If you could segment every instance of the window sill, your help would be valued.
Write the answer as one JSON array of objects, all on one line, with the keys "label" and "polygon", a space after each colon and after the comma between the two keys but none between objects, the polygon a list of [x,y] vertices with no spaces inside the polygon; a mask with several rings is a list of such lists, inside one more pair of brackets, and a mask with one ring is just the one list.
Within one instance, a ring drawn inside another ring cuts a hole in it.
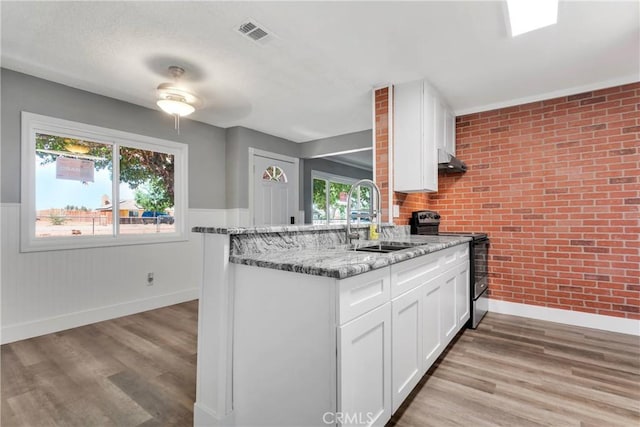
[{"label": "window sill", "polygon": [[20,253],[67,250],[103,248],[134,245],[149,245],[184,242],[189,240],[188,235],[180,233],[166,233],[161,236],[153,235],[120,236],[116,238],[111,236],[89,237],[72,237],[39,239],[35,239],[21,242]]}]

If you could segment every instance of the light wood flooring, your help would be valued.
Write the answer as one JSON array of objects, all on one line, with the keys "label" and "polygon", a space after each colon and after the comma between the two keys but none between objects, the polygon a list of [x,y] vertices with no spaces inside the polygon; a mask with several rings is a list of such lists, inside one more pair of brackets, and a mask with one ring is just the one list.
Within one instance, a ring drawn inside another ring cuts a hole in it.
[{"label": "light wood flooring", "polygon": [[431,369],[391,420],[390,425],[406,427],[449,426],[551,426],[640,427],[640,341],[637,337],[505,315],[488,313],[477,330],[465,330]]},{"label": "light wood flooring", "polygon": [[[640,426],[640,342],[634,337],[490,313],[476,330],[465,330],[425,377],[407,401],[392,418],[389,426],[562,426]],[[181,304],[2,346],[2,411],[0,425],[5,426],[191,426],[195,387],[197,301]]]},{"label": "light wood flooring", "polygon": [[197,314],[197,300],[181,304],[55,333],[2,346],[1,359],[1,385],[2,401],[1,426],[76,426],[80,427],[103,426],[191,426],[193,422],[193,405],[195,398]]}]

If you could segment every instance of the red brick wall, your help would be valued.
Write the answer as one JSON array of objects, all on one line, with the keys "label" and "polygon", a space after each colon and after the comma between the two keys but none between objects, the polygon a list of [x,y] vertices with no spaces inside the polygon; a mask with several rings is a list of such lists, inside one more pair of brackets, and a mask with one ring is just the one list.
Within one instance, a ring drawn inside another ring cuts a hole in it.
[{"label": "red brick wall", "polygon": [[416,207],[438,210],[443,216],[441,229],[447,231],[486,231],[491,237],[490,294],[493,299],[621,317],[640,319],[640,83],[606,89],[464,116],[457,118],[457,156],[470,166],[467,173],[439,177],[439,192],[428,195],[396,195],[396,203],[401,203],[402,224]]},{"label": "red brick wall", "polygon": [[388,194],[389,188],[388,176],[389,172],[388,164],[389,164],[388,150],[389,138],[389,127],[388,123],[389,117],[389,101],[388,103],[389,92],[389,88],[382,88],[375,91],[375,165],[376,171],[374,180],[380,189],[382,198],[381,202],[381,206],[383,213],[382,222],[389,222],[388,214],[389,200]]}]

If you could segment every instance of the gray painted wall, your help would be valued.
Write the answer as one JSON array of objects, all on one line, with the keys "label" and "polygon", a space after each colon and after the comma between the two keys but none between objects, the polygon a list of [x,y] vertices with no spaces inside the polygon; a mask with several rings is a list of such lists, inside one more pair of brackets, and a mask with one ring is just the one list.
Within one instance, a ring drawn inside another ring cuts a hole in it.
[{"label": "gray painted wall", "polygon": [[306,142],[301,144],[300,153],[300,157],[305,159],[329,155],[345,151],[358,150],[372,147],[372,130],[366,130],[358,132],[352,133]]},{"label": "gray painted wall", "polygon": [[[227,170],[226,205],[227,209],[238,208],[248,208],[248,165],[249,161],[248,150],[251,147],[270,152],[295,157],[300,157],[300,144],[281,138],[243,127],[232,127],[226,129],[226,138],[227,142],[226,159]],[[300,194],[302,194],[302,170],[304,161],[300,161]],[[300,209],[303,205],[303,200],[299,197]]]},{"label": "gray painted wall", "polygon": [[20,168],[21,126],[20,111],[26,111],[38,114],[185,143],[189,145],[189,208],[225,208],[225,129],[186,119],[181,120],[181,135],[177,134],[173,128],[173,118],[162,112],[146,108],[5,69],[0,69],[0,78],[2,91],[1,108],[1,119],[2,127],[0,137],[1,178],[0,201],[4,203],[20,203]]},{"label": "gray painted wall", "polygon": [[372,172],[367,170],[353,167],[338,163],[326,159],[318,158],[316,159],[306,159],[304,162],[304,170],[303,174],[304,178],[303,198],[304,202],[305,220],[306,223],[312,223],[312,187],[311,172],[314,170],[357,179],[363,179],[365,178],[372,179]]}]

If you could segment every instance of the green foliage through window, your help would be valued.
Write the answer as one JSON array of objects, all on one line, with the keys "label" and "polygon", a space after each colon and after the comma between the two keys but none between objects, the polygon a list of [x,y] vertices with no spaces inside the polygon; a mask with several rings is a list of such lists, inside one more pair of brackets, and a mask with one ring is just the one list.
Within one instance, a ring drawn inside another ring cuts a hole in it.
[{"label": "green foliage through window", "polygon": [[[323,223],[342,222],[346,221],[347,215],[346,209],[347,195],[351,188],[351,184],[347,183],[334,181],[328,178],[323,178],[313,177],[312,209],[313,223]],[[365,212],[370,212],[371,206],[371,189],[368,187],[361,187],[354,192],[352,203],[352,218],[356,218],[358,214]],[[361,218],[366,216],[368,215],[362,215]]]},{"label": "green foliage through window", "polygon": [[[160,180],[153,184],[163,186],[163,192],[170,201],[169,207],[174,204],[174,158],[172,154],[120,146],[119,150],[120,162],[120,181],[128,184],[134,189],[141,185],[154,180]],[[107,169],[112,173],[112,149],[110,145],[83,140],[38,133],[36,137],[36,153],[40,160],[41,165],[52,163],[61,155],[90,159],[94,161],[95,170]]]}]

